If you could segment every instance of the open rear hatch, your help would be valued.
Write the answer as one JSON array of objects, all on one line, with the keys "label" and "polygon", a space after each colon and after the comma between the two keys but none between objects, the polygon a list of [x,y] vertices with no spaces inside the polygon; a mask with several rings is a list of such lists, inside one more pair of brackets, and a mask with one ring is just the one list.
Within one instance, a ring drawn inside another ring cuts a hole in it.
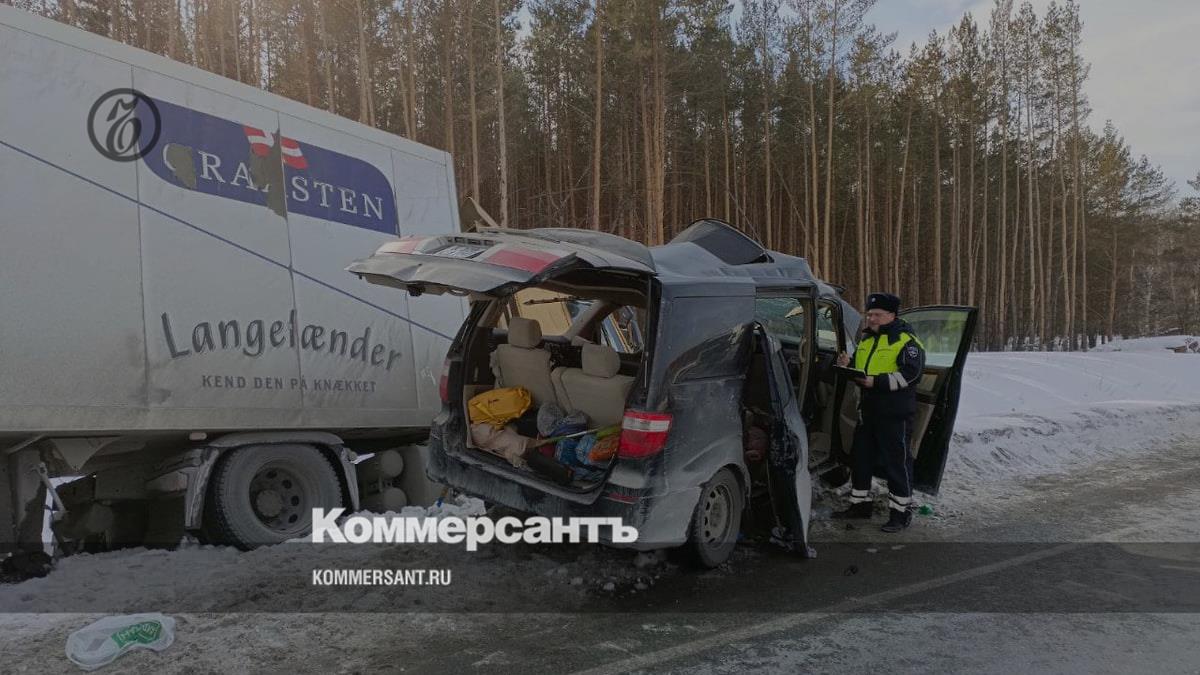
[{"label": "open rear hatch", "polygon": [[[519,291],[548,284],[559,294],[582,278],[597,280],[623,277],[627,285],[633,277],[645,278],[656,269],[647,247],[614,235],[581,230],[561,229],[512,230],[501,228],[487,228],[475,233],[405,238],[381,246],[373,256],[352,263],[347,270],[374,284],[402,288],[415,296],[427,293],[471,296],[497,311],[513,305],[511,299]],[[495,453],[478,447],[467,432],[470,423],[467,402],[474,395],[502,385],[479,365],[478,352],[502,333],[494,324],[484,323],[495,311],[472,311],[467,322],[472,324],[451,347],[443,376],[446,389],[443,397],[464,421],[462,439],[445,438],[444,451],[468,464],[575,501],[590,502],[603,484],[603,478],[585,485],[562,485],[501,460]]]},{"label": "open rear hatch", "polygon": [[407,237],[383,245],[371,257],[354,262],[346,269],[372,283],[403,288],[413,295],[433,293],[505,295],[573,270],[585,268],[625,270],[635,272],[654,272],[654,265],[648,249],[640,244],[604,233],[562,229],[512,230],[501,228],[487,228],[477,233],[421,237]]}]

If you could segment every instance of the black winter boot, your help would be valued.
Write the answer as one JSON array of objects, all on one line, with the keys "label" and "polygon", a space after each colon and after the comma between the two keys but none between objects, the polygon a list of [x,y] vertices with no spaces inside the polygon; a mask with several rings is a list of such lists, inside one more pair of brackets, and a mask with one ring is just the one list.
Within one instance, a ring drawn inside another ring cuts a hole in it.
[{"label": "black winter boot", "polygon": [[832,518],[837,519],[870,519],[873,511],[873,502],[861,502],[852,504],[846,509],[832,513]]},{"label": "black winter boot", "polygon": [[911,524],[912,518],[912,511],[907,509],[900,510],[889,508],[889,521],[881,527],[881,531],[888,533],[896,533],[906,528]]}]

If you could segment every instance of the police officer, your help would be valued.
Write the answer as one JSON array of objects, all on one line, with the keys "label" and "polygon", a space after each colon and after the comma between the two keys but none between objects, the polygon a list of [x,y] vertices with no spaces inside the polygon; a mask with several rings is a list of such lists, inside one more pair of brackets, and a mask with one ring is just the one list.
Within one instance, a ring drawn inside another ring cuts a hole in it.
[{"label": "police officer", "polygon": [[[866,372],[866,378],[855,379],[861,390],[859,406],[860,419],[853,441],[852,489],[849,508],[833,514],[835,518],[871,518],[872,506],[869,491],[875,466],[884,465],[889,492],[889,519],[881,529],[885,532],[899,532],[911,524],[913,458],[909,450],[909,438],[916,409],[916,385],[923,372],[925,357],[924,349],[909,325],[897,317],[901,302],[897,296],[887,293],[873,293],[868,296],[865,315],[866,327],[854,357],[854,369]],[[844,353],[838,357],[838,365],[849,365],[849,357]]]}]

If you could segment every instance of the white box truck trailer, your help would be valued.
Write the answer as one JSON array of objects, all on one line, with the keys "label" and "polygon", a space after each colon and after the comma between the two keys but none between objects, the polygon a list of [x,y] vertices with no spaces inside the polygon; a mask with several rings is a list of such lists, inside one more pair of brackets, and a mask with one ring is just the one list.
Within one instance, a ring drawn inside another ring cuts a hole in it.
[{"label": "white box truck trailer", "polygon": [[449,155],[254,88],[6,6],[0,6],[0,543],[7,549],[40,548],[44,503],[54,476],[84,476],[60,489],[67,516],[57,525],[63,537],[103,544],[140,542],[180,527],[241,547],[284,540],[307,531],[313,506],[359,505],[352,455],[420,441],[439,406],[438,381],[445,350],[465,316],[462,301],[446,297],[413,298],[368,284],[345,272],[345,266],[399,235],[453,232],[459,222]]}]

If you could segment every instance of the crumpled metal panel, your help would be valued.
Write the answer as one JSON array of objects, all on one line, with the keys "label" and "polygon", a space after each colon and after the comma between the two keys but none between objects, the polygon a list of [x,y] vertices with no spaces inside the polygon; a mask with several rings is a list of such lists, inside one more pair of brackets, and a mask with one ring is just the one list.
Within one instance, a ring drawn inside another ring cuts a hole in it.
[{"label": "crumpled metal panel", "polygon": [[533,239],[561,244],[572,244],[582,252],[595,256],[594,266],[645,272],[655,271],[655,263],[649,248],[637,242],[612,234],[591,230],[568,228],[538,228],[526,230],[517,230],[501,228],[482,228],[480,232],[495,235],[524,239]]},{"label": "crumpled metal panel", "polygon": [[524,284],[532,280],[534,275],[524,270],[480,263],[475,261],[406,254],[390,254],[384,253],[351,263],[346,269],[376,284],[398,286],[418,283],[432,288],[457,289],[483,293],[490,293],[507,284]]}]

